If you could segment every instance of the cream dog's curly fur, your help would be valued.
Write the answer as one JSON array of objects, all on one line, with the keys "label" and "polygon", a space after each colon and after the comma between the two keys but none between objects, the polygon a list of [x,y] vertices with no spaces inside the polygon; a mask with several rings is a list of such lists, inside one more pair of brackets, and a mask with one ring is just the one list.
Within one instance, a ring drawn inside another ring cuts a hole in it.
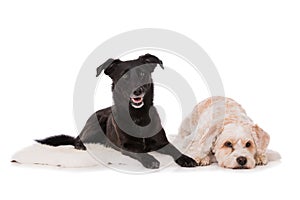
[{"label": "cream dog's curly fur", "polygon": [[264,131],[249,118],[243,108],[236,102],[232,99],[223,97],[211,97],[196,105],[191,114],[182,122],[177,139],[182,149],[187,149],[186,153],[194,158],[200,166],[208,165],[215,160],[222,167],[235,169],[240,168],[253,168],[257,165],[262,165],[267,164],[268,160],[266,154],[266,150],[270,139],[268,134]]}]

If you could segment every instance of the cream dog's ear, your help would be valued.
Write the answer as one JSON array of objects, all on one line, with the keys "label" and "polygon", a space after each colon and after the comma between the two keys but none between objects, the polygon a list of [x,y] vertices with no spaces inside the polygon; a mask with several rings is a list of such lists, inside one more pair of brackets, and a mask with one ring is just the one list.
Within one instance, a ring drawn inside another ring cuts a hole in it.
[{"label": "cream dog's ear", "polygon": [[252,127],[252,135],[254,139],[254,141],[256,145],[256,149],[257,151],[255,156],[256,164],[258,165],[267,164],[268,160],[266,154],[267,147],[269,143],[270,139],[270,136],[262,129],[261,129],[257,124]]}]

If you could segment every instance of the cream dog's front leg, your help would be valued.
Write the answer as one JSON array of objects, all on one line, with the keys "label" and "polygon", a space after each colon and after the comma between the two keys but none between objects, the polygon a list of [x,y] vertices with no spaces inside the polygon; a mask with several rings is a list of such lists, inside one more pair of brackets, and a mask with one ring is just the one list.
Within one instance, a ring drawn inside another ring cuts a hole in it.
[{"label": "cream dog's front leg", "polygon": [[189,145],[187,154],[193,157],[197,163],[201,166],[205,166],[211,164],[211,150],[213,146],[213,144],[216,138],[219,134],[218,128],[214,126],[213,127],[207,128],[204,130],[201,128],[196,129],[194,133],[194,138],[191,139],[191,144]]}]

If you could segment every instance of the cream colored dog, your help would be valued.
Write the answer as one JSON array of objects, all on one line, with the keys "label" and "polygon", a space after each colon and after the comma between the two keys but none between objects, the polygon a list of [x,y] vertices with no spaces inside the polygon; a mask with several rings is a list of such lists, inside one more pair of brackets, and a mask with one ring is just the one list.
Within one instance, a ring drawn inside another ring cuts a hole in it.
[{"label": "cream colored dog", "polygon": [[257,165],[265,165],[268,161],[266,154],[266,150],[269,143],[269,135],[251,120],[246,114],[245,110],[236,102],[230,98],[220,97],[213,97],[207,99],[196,105],[191,114],[182,122],[177,139],[177,143],[181,144],[181,148],[188,151],[184,152],[194,158],[200,166],[208,165],[215,160],[222,167],[236,169],[248,169],[253,168]]}]

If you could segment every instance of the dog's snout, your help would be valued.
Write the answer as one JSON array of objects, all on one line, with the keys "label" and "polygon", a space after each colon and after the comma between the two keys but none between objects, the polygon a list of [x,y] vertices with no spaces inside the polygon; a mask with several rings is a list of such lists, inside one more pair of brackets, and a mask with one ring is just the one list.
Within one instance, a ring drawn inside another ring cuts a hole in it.
[{"label": "dog's snout", "polygon": [[239,165],[244,166],[247,162],[247,158],[243,156],[241,156],[236,159],[236,160]]},{"label": "dog's snout", "polygon": [[134,91],[133,94],[136,96],[141,96],[139,95],[143,94],[144,91],[142,87],[140,87]]}]

